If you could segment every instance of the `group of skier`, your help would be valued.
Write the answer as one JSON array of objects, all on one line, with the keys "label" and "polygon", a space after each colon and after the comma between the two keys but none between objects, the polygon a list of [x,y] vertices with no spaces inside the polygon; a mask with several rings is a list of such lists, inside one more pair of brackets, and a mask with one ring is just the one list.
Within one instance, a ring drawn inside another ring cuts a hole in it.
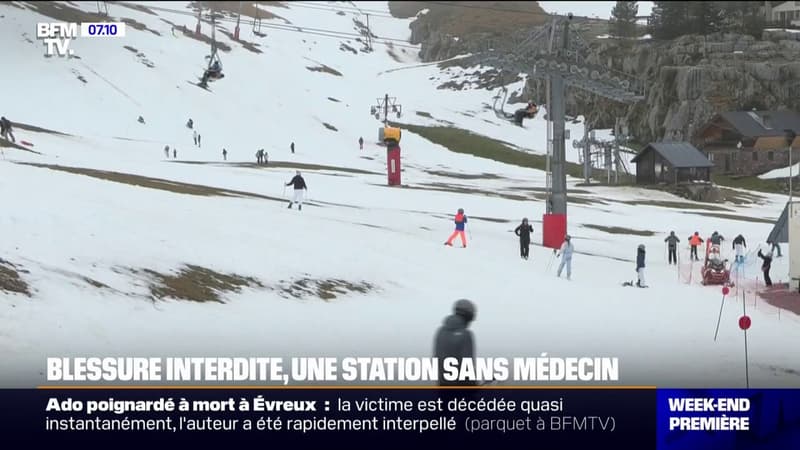
[{"label": "group of skier", "polygon": [[257,164],[260,165],[266,165],[268,164],[269,154],[262,148],[257,151],[255,155],[256,156]]},{"label": "group of skier", "polygon": [[[557,272],[559,278],[565,268],[567,279],[571,279],[571,264],[574,248],[570,236],[566,235],[562,244],[558,251],[554,250],[555,256],[561,259]],[[523,218],[521,223],[514,230],[515,235],[519,238],[520,254],[521,259],[529,260],[530,255],[529,251],[533,229],[527,218]],[[455,229],[444,244],[450,247],[458,236],[464,249],[467,245],[466,232],[467,217],[463,208],[459,208],[454,219]],[[636,267],[637,281],[623,283],[627,286],[647,287],[645,280],[646,250],[644,243],[637,246]],[[765,283],[768,287],[772,285],[769,273],[774,250],[778,250],[778,257],[780,257],[780,247],[777,243],[767,240],[769,249],[765,251],[759,250],[757,254],[763,261],[762,267]],[[709,245],[708,257],[710,261],[722,263],[721,252],[721,245],[725,238],[715,230],[708,239]],[[669,265],[678,265],[677,248],[680,240],[672,230],[664,240],[667,246]],[[735,255],[735,263],[743,264],[747,245],[744,235],[740,234],[732,240],[732,249]],[[697,249],[705,240],[701,238],[698,231],[688,238],[690,249],[690,258],[695,261],[699,261]]]}]

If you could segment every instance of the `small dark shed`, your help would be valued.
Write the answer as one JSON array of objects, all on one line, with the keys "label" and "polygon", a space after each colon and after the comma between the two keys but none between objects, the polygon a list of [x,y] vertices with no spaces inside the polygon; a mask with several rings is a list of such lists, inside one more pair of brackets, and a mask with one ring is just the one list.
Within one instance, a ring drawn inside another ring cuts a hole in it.
[{"label": "small dark shed", "polygon": [[702,152],[689,143],[685,142],[658,142],[648,144],[631,162],[636,164],[637,170],[636,174],[637,184],[651,184],[666,183],[677,184],[683,182],[710,182],[710,175],[713,164]]}]

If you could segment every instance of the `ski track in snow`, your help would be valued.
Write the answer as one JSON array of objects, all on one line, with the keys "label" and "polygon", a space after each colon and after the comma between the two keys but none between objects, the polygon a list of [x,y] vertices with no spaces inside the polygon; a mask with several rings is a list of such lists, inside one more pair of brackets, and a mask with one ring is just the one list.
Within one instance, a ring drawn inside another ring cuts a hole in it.
[{"label": "ski track in snow", "polygon": [[[43,46],[32,47],[19,37],[34,30],[42,15],[1,4],[0,32],[11,68],[0,88],[4,115],[11,120],[63,132],[69,136],[15,129],[16,139],[31,141],[39,155],[6,148],[0,166],[2,257],[28,271],[21,276],[32,288],[32,298],[3,293],[0,310],[0,384],[26,386],[41,383],[45,356],[112,355],[429,356],[436,327],[457,298],[471,298],[479,307],[474,329],[480,356],[619,356],[623,383],[671,386],[744,386],[743,337],[736,321],[743,311],[741,298],[726,299],[718,340],[712,340],[721,296],[719,288],[698,285],[698,265],[667,266],[663,240],[671,229],[683,240],[680,259],[688,262],[685,238],[697,229],[705,236],[718,229],[728,240],[722,246],[727,255],[735,234],[744,233],[752,252],[772,225],[695,214],[702,211],[622,203],[647,200],[691,203],[664,193],[639,188],[575,187],[581,180],[567,180],[588,203],[569,204],[569,231],[575,242],[572,282],[556,278],[551,250],[533,245],[529,262],[520,260],[513,230],[524,215],[534,224],[533,242],[541,242],[542,201],[508,198],[508,194],[527,195],[521,188],[544,188],[545,173],[448,151],[408,131],[403,131],[404,188],[386,188],[385,149],[374,144],[380,124],[368,110],[386,92],[404,106],[401,122],[434,126],[440,119],[541,155],[547,146],[544,113],[521,128],[499,121],[489,108],[494,92],[439,90],[440,83],[474,71],[420,63],[409,49],[393,48],[406,62],[396,62],[379,43],[371,54],[340,51],[341,40],[271,29],[263,39],[244,26],[241,39],[260,44],[263,54],[253,54],[218,32],[217,37],[234,49],[221,53],[226,78],[210,84],[210,94],[185,82],[201,75],[209,46],[180,34],[173,38],[166,20],[193,28],[193,18],[161,11],[156,16],[110,4],[110,15],[135,19],[163,36],[128,28],[125,39],[75,39],[71,46],[82,59],[43,58]],[[363,280],[379,287],[374,293],[344,295],[332,300],[284,298],[272,289],[248,289],[224,296],[225,304],[150,300],[146,281],[119,268],[147,268],[169,274],[185,263],[256,278],[269,287],[297,278]],[[754,323],[748,334],[752,386],[800,386],[800,347],[800,318],[777,310],[751,293],[745,298]],[[253,162],[256,149],[267,149],[271,162],[325,165],[376,173],[364,174],[332,170],[304,170],[310,203],[301,213],[283,203],[255,197],[187,195],[22,164],[34,163],[108,171],[288,199],[284,186],[295,168],[253,168],[222,164],[222,148],[228,149],[228,163]],[[289,7],[272,9],[296,26],[352,31],[354,14]],[[722,205],[728,215],[776,219],[786,198],[759,193],[765,200],[756,205]],[[443,247],[459,206],[470,216],[468,249]],[[377,35],[407,39],[410,21],[372,16],[369,21]],[[619,284],[635,278],[634,258],[638,243],[647,245],[647,290],[625,289]],[[655,232],[653,236],[610,234],[584,224]],[[744,269],[747,286],[755,286],[759,263],[751,255]],[[773,280],[787,280],[788,258],[774,260]],[[177,164],[164,161],[163,145],[178,149],[178,161],[214,164]],[[195,147],[185,123],[190,116],[202,138],[202,148]],[[123,45],[131,45],[153,62],[153,69],[142,64]],[[343,74],[310,71],[311,59]],[[185,11],[186,2],[150,2],[168,8]],[[427,171],[497,176],[467,179]],[[582,136],[581,124],[568,123],[572,140]],[[567,141],[568,161],[578,161],[577,151]],[[110,287],[100,290],[83,281],[84,276]],[[437,183],[449,191],[414,189]],[[365,150],[358,152],[358,136],[365,138]],[[88,12],[95,2],[77,2]]]}]

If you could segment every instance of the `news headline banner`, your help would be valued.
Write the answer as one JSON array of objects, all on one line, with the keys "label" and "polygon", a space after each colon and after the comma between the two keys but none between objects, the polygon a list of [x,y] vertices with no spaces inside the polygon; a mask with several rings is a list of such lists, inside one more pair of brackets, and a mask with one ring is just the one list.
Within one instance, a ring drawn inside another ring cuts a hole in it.
[{"label": "news headline banner", "polygon": [[508,382],[615,382],[619,380],[619,358],[589,357],[549,357],[544,354],[539,357],[515,358],[476,358],[472,359],[444,358],[441,362],[436,358],[371,357],[322,358],[296,357],[292,358],[266,357],[96,357],[46,358],[46,379],[48,383],[249,383],[287,385],[294,383],[402,383],[411,382],[436,383],[441,379],[450,382],[500,383]]},{"label": "news headline banner", "polygon": [[195,444],[206,448],[218,444],[228,448],[240,442],[268,443],[272,446],[296,444],[299,436],[309,446],[356,448],[407,449],[420,444],[441,445],[445,448],[495,448],[499,438],[505,446],[528,448],[533,440],[545,448],[652,448],[655,435],[655,391],[651,389],[518,389],[446,390],[417,388],[349,389],[248,389],[207,388],[201,389],[122,389],[109,387],[93,389],[74,388],[0,391],[4,442],[37,443],[66,445],[95,440],[119,446],[141,449],[143,444],[158,443],[159,449],[174,441],[184,447]]}]

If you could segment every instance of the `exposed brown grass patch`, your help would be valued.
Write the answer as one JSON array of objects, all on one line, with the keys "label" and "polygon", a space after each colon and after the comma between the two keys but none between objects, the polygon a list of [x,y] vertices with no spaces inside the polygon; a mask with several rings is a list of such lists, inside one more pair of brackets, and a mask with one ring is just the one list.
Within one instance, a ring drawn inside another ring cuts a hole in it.
[{"label": "exposed brown grass patch", "polygon": [[682,212],[686,214],[691,214],[700,215],[706,217],[711,217],[730,220],[744,222],[755,223],[774,224],[777,220],[777,218],[773,220],[769,219],[738,215],[736,214],[710,213],[693,212]]},{"label": "exposed brown grass patch", "polygon": [[23,123],[13,122],[13,127],[29,131],[38,132],[56,135],[67,137],[71,137],[72,135],[65,133],[45,128]]},{"label": "exposed brown grass patch", "polygon": [[360,169],[335,166],[331,166],[315,164],[300,163],[288,161],[276,161],[270,160],[268,165],[259,165],[255,163],[233,162],[215,162],[193,161],[171,161],[176,164],[197,164],[206,165],[210,164],[224,166],[242,167],[259,169],[282,168],[287,168],[299,170],[318,170],[333,171],[354,174],[377,175],[382,175],[382,173],[368,171]]},{"label": "exposed brown grass patch", "polygon": [[20,272],[25,273],[25,271],[17,268],[15,264],[0,258],[0,291],[21,294],[30,297],[31,295],[28,284],[19,275]]},{"label": "exposed brown grass patch", "polygon": [[306,69],[313,72],[319,72],[326,73],[337,76],[343,76],[342,73],[326,65],[322,64],[318,66],[307,66]]},{"label": "exposed brown grass patch", "polygon": [[428,170],[423,170],[427,173],[431,175],[446,177],[451,178],[471,180],[492,179],[499,179],[504,178],[496,174],[487,173],[477,174],[467,174],[451,172],[444,171]]},{"label": "exposed brown grass patch", "polygon": [[279,292],[286,298],[290,297],[300,299],[310,297],[315,297],[323,300],[327,302],[341,296],[351,293],[356,293],[365,294],[375,290],[375,286],[367,282],[354,282],[338,279],[313,279],[308,277],[290,281],[281,280],[279,287]]},{"label": "exposed brown grass patch", "polygon": [[148,177],[138,175],[92,169],[45,164],[17,162],[17,164],[25,165],[92,177],[102,180],[182,194],[201,196],[214,196],[248,198],[255,198],[283,202],[283,199],[253,193],[206,186]]},{"label": "exposed brown grass patch", "polygon": [[246,41],[240,38],[238,39],[235,38],[233,33],[226,31],[220,31],[226,36],[233,41],[238,43],[242,45],[242,47],[251,52],[257,54],[263,53],[258,47],[257,43]]},{"label": "exposed brown grass patch", "polygon": [[[526,191],[531,192],[542,193],[546,193],[547,189],[543,187],[529,186],[511,186],[507,189],[513,190]],[[579,189],[568,189],[569,194],[590,194],[593,192],[587,190]]]},{"label": "exposed brown grass patch", "polygon": [[[399,187],[403,189],[426,190],[462,194],[482,195],[509,200],[520,201],[540,200],[544,201],[546,197],[545,193],[532,193],[528,196],[492,190],[485,190],[472,187],[460,186],[443,183],[423,183],[416,185],[403,185]],[[588,197],[568,196],[568,203],[586,205],[601,205],[606,203],[597,199]],[[370,184],[374,186],[384,187],[397,189],[397,186],[388,186],[380,184]]]},{"label": "exposed brown grass patch", "polygon": [[125,2],[115,2],[114,5],[116,6],[120,6],[128,8],[134,10],[152,15],[157,15],[154,11],[147,7],[139,4],[132,4]]},{"label": "exposed brown grass patch", "polygon": [[489,217],[481,216],[469,216],[469,218],[484,221],[495,223],[509,223],[512,221],[507,219]]},{"label": "exposed brown grass patch", "polygon": [[592,224],[583,224],[582,226],[586,228],[594,229],[605,232],[611,234],[631,235],[640,236],[652,236],[656,234],[656,232],[648,230],[640,230],[623,227],[616,226],[612,227],[605,226]]},{"label": "exposed brown grass patch", "polygon": [[99,289],[109,289],[111,288],[107,285],[103,283],[88,277],[83,276],[85,277],[82,277],[83,281],[92,286]]},{"label": "exposed brown grass patch", "polygon": [[87,12],[77,8],[70,6],[65,3],[49,2],[32,2],[20,2],[28,8],[40,14],[58,21],[69,22],[110,22],[115,20],[113,18],[100,14],[91,12]]},{"label": "exposed brown grass patch", "polygon": [[251,277],[221,273],[204,267],[192,265],[186,265],[173,274],[163,274],[150,269],[141,270],[152,279],[149,288],[153,300],[161,300],[170,298],[198,302],[210,302],[225,303],[220,297],[228,293],[239,293],[244,287],[265,287],[259,281]]},{"label": "exposed brown grass patch", "polygon": [[722,187],[718,187],[724,199],[724,201],[732,203],[736,205],[741,205],[758,204],[764,202],[766,199],[762,196],[748,192],[743,192],[732,189]]},{"label": "exposed brown grass patch", "polygon": [[731,209],[709,204],[701,204],[671,201],[643,200],[629,200],[627,201],[618,201],[621,203],[638,206],[653,206],[683,210],[685,209],[698,210],[721,211],[734,212]]},{"label": "exposed brown grass patch", "polygon": [[510,200],[523,201],[532,199],[528,196],[506,193],[463,186],[459,186],[443,183],[423,183],[415,186],[402,186],[412,189],[430,190],[444,192],[457,193],[461,194],[482,195]]},{"label": "exposed brown grass patch", "polygon": [[[191,30],[184,25],[179,25],[168,20],[161,18],[162,21],[172,26],[186,37],[202,42],[210,46],[213,40],[207,35],[202,33],[198,35],[192,28]],[[231,48],[230,46],[223,42],[217,41],[216,44],[218,49],[225,52],[230,52]],[[209,29],[210,24],[206,24],[205,29]]]},{"label": "exposed brown grass patch", "polygon": [[135,20],[131,18],[120,18],[120,21],[125,23],[132,28],[141,31],[147,31],[157,36],[161,36],[161,33],[156,30],[151,29],[144,24]]}]

